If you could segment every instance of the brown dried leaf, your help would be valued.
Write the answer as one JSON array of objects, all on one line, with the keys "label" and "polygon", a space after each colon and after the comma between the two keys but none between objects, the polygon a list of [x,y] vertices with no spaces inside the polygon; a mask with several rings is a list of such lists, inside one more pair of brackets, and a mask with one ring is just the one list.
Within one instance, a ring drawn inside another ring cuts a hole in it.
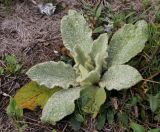
[{"label": "brown dried leaf", "polygon": [[37,84],[38,83],[31,81],[33,82],[31,82],[27,84],[18,91],[17,92],[14,98],[15,98],[16,102],[17,102],[18,106],[24,109],[34,110],[37,106],[40,106],[42,109],[46,103],[51,95],[56,92],[60,90],[60,89],[61,88],[57,87],[53,89],[52,90],[45,87],[46,86],[41,86]]}]

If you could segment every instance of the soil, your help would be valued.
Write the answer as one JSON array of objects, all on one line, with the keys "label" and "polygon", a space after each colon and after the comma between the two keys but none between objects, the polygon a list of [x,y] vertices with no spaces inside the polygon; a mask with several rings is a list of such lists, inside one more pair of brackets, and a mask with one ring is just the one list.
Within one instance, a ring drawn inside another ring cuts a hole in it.
[{"label": "soil", "polygon": [[[12,119],[8,118],[6,112],[6,108],[9,101],[9,97],[2,95],[2,92],[11,95],[9,96],[14,96],[17,90],[29,81],[28,77],[23,73],[32,66],[38,63],[50,60],[58,61],[61,55],[61,50],[63,46],[61,37],[60,32],[60,23],[61,19],[68,11],[68,9],[77,8],[78,4],[73,0],[67,1],[69,0],[63,0],[56,2],[58,8],[56,10],[55,14],[51,16],[41,14],[36,5],[31,1],[16,1],[12,3],[13,5],[8,15],[6,11],[4,6],[0,6],[0,67],[5,63],[1,60],[5,55],[12,54],[16,55],[19,62],[23,65],[23,69],[25,69],[21,74],[4,76],[0,78],[0,132],[13,132],[18,131],[16,124]],[[51,132],[54,127],[52,126],[41,124],[40,119],[41,111],[37,108],[35,112],[25,111],[24,120],[20,123],[27,126],[24,131],[29,131],[40,132],[42,131],[47,132]],[[57,124],[56,130],[63,131],[67,131],[68,123],[67,125],[67,121],[64,126]],[[41,1],[36,1],[38,5]]]}]

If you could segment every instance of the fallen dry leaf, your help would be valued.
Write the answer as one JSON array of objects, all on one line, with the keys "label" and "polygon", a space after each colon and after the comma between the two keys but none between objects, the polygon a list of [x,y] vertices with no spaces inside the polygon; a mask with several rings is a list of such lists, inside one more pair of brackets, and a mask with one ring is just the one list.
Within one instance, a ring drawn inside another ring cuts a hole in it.
[{"label": "fallen dry leaf", "polygon": [[60,90],[62,88],[57,87],[53,89],[49,89],[44,86],[41,86],[37,84],[38,83],[31,81],[33,82],[31,82],[27,84],[18,91],[17,92],[14,98],[15,98],[16,102],[17,102],[18,106],[24,109],[28,109],[33,111],[37,106],[40,106],[42,109],[46,103],[51,95]]}]

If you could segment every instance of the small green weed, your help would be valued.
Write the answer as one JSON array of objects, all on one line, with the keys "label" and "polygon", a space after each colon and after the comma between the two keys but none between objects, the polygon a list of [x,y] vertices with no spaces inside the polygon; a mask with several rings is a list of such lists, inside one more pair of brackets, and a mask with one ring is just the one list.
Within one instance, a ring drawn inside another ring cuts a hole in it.
[{"label": "small green weed", "polygon": [[98,1],[96,5],[92,4],[91,4],[88,2],[82,1],[84,0],[79,0],[82,5],[82,10],[86,20],[87,20],[90,25],[90,26],[93,30],[93,32],[94,34],[107,32],[110,33],[113,27],[113,24],[109,17],[106,13],[106,10],[103,2],[101,0],[99,3]]},{"label": "small green weed", "polygon": [[4,73],[4,68],[2,67],[0,67],[0,75],[3,75]]},{"label": "small green weed", "polygon": [[7,74],[14,74],[12,75],[17,74],[20,72],[20,71],[22,67],[22,65],[17,62],[17,59],[15,55],[6,55],[6,56],[2,58],[2,63],[3,63],[0,67],[0,76]]},{"label": "small green weed", "polygon": [[6,63],[5,71],[10,74],[15,74],[19,72],[22,67],[22,65],[18,64],[17,60],[15,55],[7,55],[5,58],[5,65]]},{"label": "small green weed", "polygon": [[156,17],[156,21],[159,22],[160,22],[160,9],[158,12],[157,10]]},{"label": "small green weed", "polygon": [[8,15],[9,14],[11,10],[12,0],[3,0],[2,3],[5,8],[6,11]]},{"label": "small green weed", "polygon": [[14,98],[10,97],[10,101],[8,106],[7,107],[6,112],[9,117],[11,117],[12,120],[18,132],[24,132],[24,130],[29,126],[26,124],[24,124],[20,122],[22,120],[23,116],[23,109],[18,106]]},{"label": "small green weed", "polygon": [[23,109],[22,109],[18,107],[16,102],[14,98],[10,97],[10,102],[7,108],[7,114],[11,117],[16,120],[19,119],[23,117]]},{"label": "small green weed", "polygon": [[143,5],[146,10],[150,5],[150,3],[151,5],[150,0],[142,0]]}]

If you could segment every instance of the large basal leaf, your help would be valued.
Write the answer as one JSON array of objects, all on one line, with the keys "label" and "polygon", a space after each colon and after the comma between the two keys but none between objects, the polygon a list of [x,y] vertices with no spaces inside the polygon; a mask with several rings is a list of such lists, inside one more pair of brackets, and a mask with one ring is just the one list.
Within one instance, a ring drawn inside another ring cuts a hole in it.
[{"label": "large basal leaf", "polygon": [[101,72],[103,64],[104,65],[106,65],[106,59],[108,56],[107,50],[108,48],[108,37],[107,33],[103,33],[105,34],[101,34],[99,37],[99,38],[94,41],[90,55],[92,59],[93,60],[94,60],[96,67],[99,72]]},{"label": "large basal leaf", "polygon": [[54,124],[58,121],[62,119],[66,116],[71,114],[74,111],[75,107],[74,101],[79,98],[80,94],[80,90],[82,89],[78,88],[73,88],[71,89],[66,90],[62,90],[58,92],[56,92],[53,96],[52,95],[49,99],[42,112],[42,115],[41,120],[44,122],[48,122]]},{"label": "large basal leaf", "polygon": [[41,106],[39,107],[43,108],[47,101],[50,96],[54,93],[60,90],[60,89],[62,89],[57,87],[53,89],[49,89],[44,86],[41,86],[39,85],[35,82],[31,82],[29,83],[24,86],[19,90],[17,92],[14,98],[16,100],[17,104],[20,108],[25,109],[34,110],[37,106]]},{"label": "large basal leaf", "polygon": [[91,39],[92,33],[92,32],[84,18],[81,14],[73,10],[69,10],[69,11],[68,15],[63,17],[61,23],[61,31],[63,42],[66,48],[67,48],[73,53],[74,53],[74,49],[76,45],[79,45],[85,53],[89,53],[91,49],[93,42],[92,37]]},{"label": "large basal leaf", "polygon": [[148,38],[148,24],[143,20],[139,21],[134,25],[132,24],[127,24],[125,25],[114,34],[109,45],[109,51],[108,49],[109,55],[109,59],[108,57],[109,65],[109,66],[114,65],[123,64],[127,62],[133,57],[135,56],[142,51]]},{"label": "large basal leaf", "polygon": [[114,90],[112,89],[118,90],[125,89],[129,88],[133,86],[137,83],[142,80],[142,77],[140,73],[134,68],[128,65],[116,65],[111,67],[110,67],[106,73],[104,74],[100,83],[101,88],[102,87],[106,87],[107,90]]},{"label": "large basal leaf", "polygon": [[96,117],[100,109],[101,105],[105,102],[106,98],[106,93],[104,89],[105,88],[101,88],[93,86],[87,86],[83,89],[85,90],[82,90],[81,94],[81,98],[80,98],[82,105],[82,109],[84,112],[92,114],[94,118]]},{"label": "large basal leaf", "polygon": [[37,82],[41,85],[44,85],[49,88],[54,88],[54,86],[59,86],[65,89],[66,89],[71,85],[75,85],[76,75],[74,69],[69,65],[62,62],[58,62],[48,61],[50,62],[46,62],[38,64],[32,67],[27,73],[27,74],[32,80]]}]

